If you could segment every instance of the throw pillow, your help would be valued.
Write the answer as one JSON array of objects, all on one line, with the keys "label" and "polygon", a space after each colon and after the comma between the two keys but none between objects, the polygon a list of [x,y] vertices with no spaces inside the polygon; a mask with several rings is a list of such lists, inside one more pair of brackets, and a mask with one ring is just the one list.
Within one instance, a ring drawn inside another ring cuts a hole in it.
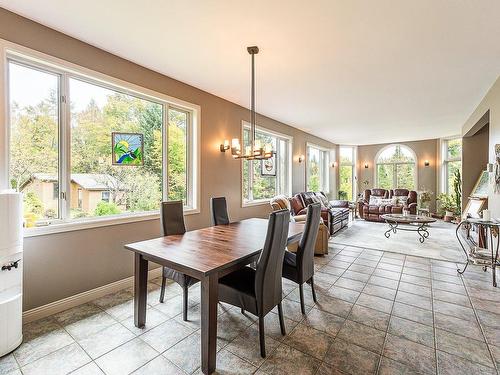
[{"label": "throw pillow", "polygon": [[392,205],[393,203],[393,199],[387,198],[385,199],[381,199],[380,202],[381,202],[380,205]]},{"label": "throw pillow", "polygon": [[374,205],[379,206],[381,203],[382,198],[380,197],[374,196],[370,196],[369,205]]},{"label": "throw pillow", "polygon": [[406,196],[398,196],[398,204],[402,205],[406,205],[407,203],[408,197]]},{"label": "throw pillow", "polygon": [[391,204],[393,205],[397,205],[398,203],[398,196],[397,198],[396,196],[391,199]]}]

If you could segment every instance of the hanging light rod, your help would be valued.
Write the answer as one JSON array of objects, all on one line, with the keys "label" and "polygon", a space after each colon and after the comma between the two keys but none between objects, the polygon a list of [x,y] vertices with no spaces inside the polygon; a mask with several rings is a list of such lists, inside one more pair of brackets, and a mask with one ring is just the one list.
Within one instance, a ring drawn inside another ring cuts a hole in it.
[{"label": "hanging light rod", "polygon": [[[255,99],[255,55],[259,53],[259,48],[256,46],[251,46],[246,48],[251,57],[251,112],[250,110],[251,118],[251,127],[250,132],[251,134],[250,145],[245,146],[244,153],[242,153],[242,143],[239,138],[233,138],[231,142],[231,153],[234,159],[238,159],[255,160],[253,159],[263,160],[271,158],[275,153],[272,148],[271,144],[262,145],[260,141],[256,139],[256,122]],[[229,142],[225,140],[223,144],[219,147],[222,153],[229,149]]]}]

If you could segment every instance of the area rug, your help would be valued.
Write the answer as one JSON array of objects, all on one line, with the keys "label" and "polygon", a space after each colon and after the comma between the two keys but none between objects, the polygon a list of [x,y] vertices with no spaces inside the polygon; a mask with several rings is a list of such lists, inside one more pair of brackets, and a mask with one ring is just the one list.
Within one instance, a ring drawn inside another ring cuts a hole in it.
[{"label": "area rug", "polygon": [[428,230],[430,235],[423,244],[418,241],[419,236],[416,232],[398,231],[396,234],[392,233],[389,239],[384,236],[385,231],[389,228],[386,223],[370,222],[361,219],[357,219],[347,228],[339,232],[330,240],[330,244],[339,244],[399,253],[416,256],[463,263],[465,261],[465,257],[456,237],[455,234],[456,225],[440,221],[430,224]]}]

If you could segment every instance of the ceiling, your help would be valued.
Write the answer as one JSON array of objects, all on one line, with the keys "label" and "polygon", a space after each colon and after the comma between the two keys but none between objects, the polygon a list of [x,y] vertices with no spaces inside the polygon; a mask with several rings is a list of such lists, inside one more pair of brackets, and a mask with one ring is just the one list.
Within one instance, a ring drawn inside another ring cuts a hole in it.
[{"label": "ceiling", "polygon": [[256,58],[257,80],[257,111],[263,114],[331,141],[342,144],[364,144],[433,138],[459,134],[462,125],[500,74],[500,1],[386,0],[369,1],[319,0],[308,1],[300,0],[133,0],[111,1],[94,0],[78,1],[56,0],[0,0],[0,6],[144,66],[244,106],[249,106],[250,59],[245,46],[258,45],[261,51]]}]

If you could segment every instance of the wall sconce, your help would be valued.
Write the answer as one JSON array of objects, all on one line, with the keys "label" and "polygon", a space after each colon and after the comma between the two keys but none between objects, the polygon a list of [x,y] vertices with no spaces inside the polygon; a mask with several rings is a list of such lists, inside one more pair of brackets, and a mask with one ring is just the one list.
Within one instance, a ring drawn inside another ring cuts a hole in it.
[{"label": "wall sconce", "polygon": [[220,150],[221,152],[225,152],[225,151],[230,149],[229,141],[228,140],[224,140],[222,144],[220,144]]},{"label": "wall sconce", "polygon": [[369,168],[368,163],[365,163],[364,166],[365,169],[368,169]]},{"label": "wall sconce", "polygon": [[334,168],[336,167],[338,163],[336,161],[332,163],[331,167]]},{"label": "wall sconce", "polygon": [[300,163],[302,163],[305,159],[305,157],[302,153],[300,156],[299,154],[298,161]]},{"label": "wall sconce", "polygon": [[429,167],[430,163],[429,164],[429,160],[425,160],[424,165],[425,167]]}]

